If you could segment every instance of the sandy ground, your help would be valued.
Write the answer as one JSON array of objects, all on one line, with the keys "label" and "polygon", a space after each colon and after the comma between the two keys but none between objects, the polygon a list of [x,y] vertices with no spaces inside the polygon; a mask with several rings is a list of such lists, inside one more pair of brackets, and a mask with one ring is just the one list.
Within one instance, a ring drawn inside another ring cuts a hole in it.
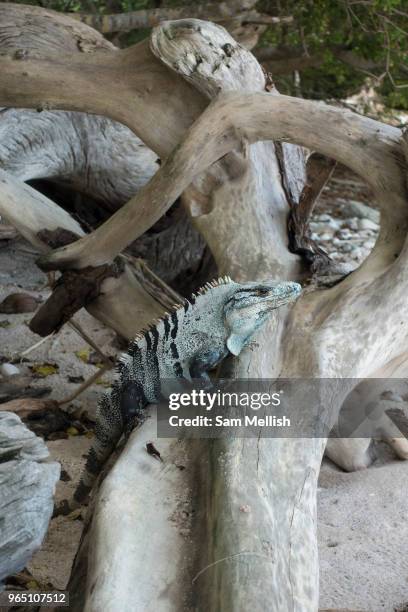
[{"label": "sandy ground", "polygon": [[[346,475],[329,461],[325,461],[321,471],[318,498],[318,528],[321,576],[321,608],[346,608],[368,612],[392,612],[408,601],[408,557],[406,553],[408,538],[407,476],[408,463],[396,460],[389,449],[382,444],[377,444],[379,459],[367,470]],[[52,386],[52,398],[60,399],[70,394],[77,386],[67,379],[73,376],[88,376],[95,372],[95,366],[83,362],[75,353],[87,347],[86,342],[66,325],[61,332],[27,355],[28,361],[18,365],[23,373],[30,373],[29,365],[47,362],[58,363],[59,369],[57,373],[39,380],[34,384]],[[51,582],[56,588],[64,588],[82,529],[82,520],[60,517],[51,521],[49,531],[42,548],[31,561],[29,569],[39,581]],[[27,244],[19,240],[7,246],[0,245],[0,301],[10,293],[24,289],[35,295],[46,296],[46,278],[34,265],[35,255]],[[47,442],[52,458],[60,461],[70,480],[58,483],[57,498],[61,499],[71,492],[78,480],[85,454],[91,442],[84,434]],[[11,359],[38,341],[38,337],[30,332],[27,326],[31,314],[18,315],[0,315],[0,357]],[[112,346],[113,334],[82,311],[76,318],[105,351],[113,355],[117,350]],[[86,410],[91,416],[104,386],[94,385],[73,402],[72,406]],[[343,239],[337,245],[338,259],[343,261],[348,249],[342,250]],[[317,224],[322,223],[318,215],[326,212],[324,197],[317,213]],[[340,181],[333,187],[347,191],[348,184]],[[354,259],[354,265],[365,253],[363,248]],[[104,382],[108,383],[110,375],[104,375]],[[341,202],[333,212],[335,218]],[[3,321],[8,321],[7,327],[1,327]],[[326,232],[324,240],[329,243]]]}]

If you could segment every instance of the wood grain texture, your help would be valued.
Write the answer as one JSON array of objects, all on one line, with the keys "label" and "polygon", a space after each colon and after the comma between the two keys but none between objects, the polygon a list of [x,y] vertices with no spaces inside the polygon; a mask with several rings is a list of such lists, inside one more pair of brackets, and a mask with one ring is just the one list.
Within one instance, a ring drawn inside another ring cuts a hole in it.
[{"label": "wood grain texture", "polygon": [[53,507],[53,497],[56,483],[60,474],[60,465],[55,462],[46,462],[49,456],[48,450],[43,440],[27,429],[16,414],[0,410],[0,521],[1,525],[0,536],[0,584],[8,576],[24,568],[29,559],[40,546],[47,530]]}]

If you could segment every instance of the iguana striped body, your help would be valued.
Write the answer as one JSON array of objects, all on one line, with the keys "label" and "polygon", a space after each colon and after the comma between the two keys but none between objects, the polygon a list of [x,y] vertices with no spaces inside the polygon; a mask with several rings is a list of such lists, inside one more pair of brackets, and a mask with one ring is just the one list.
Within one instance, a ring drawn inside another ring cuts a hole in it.
[{"label": "iguana striped body", "polygon": [[127,436],[136,424],[143,421],[146,404],[158,402],[163,391],[161,381],[180,378],[191,379],[208,378],[208,372],[229,354],[238,355],[254,334],[267,319],[272,310],[297,298],[301,289],[297,283],[272,281],[239,284],[225,278],[209,283],[196,294],[154,324],[131,343],[127,353],[122,354],[119,361],[115,380],[110,391],[103,396],[98,405],[95,441],[89,453],[84,473],[73,499],[69,502],[65,500],[58,506],[56,514],[67,513],[85,501],[99,472],[123,434]]}]

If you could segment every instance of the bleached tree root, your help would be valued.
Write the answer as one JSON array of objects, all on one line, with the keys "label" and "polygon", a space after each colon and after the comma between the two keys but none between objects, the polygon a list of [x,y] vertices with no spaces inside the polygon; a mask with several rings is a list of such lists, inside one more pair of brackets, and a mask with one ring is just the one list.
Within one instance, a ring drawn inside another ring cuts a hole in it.
[{"label": "bleached tree root", "polygon": [[[406,354],[402,353],[384,365],[379,371],[375,372],[367,379],[359,383],[344,403],[340,415],[340,421],[344,412],[347,426],[347,414],[357,413],[361,417],[357,421],[357,429],[351,433],[353,437],[346,438],[336,437],[329,438],[326,448],[326,455],[339,466],[349,472],[367,468],[376,457],[376,453],[371,442],[371,437],[385,441],[391,448],[397,457],[404,460],[408,459],[408,441],[406,437],[408,421],[404,415],[402,428],[389,416],[393,411],[402,412],[400,407],[405,405],[402,397],[405,391],[403,382],[406,378],[408,361]],[[359,429],[365,432],[365,437],[359,438]],[[342,434],[337,430],[337,436]]]}]

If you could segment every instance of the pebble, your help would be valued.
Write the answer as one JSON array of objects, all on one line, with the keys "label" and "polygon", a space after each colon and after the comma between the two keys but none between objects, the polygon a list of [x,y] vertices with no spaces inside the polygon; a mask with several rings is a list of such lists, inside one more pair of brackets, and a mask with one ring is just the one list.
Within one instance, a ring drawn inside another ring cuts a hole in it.
[{"label": "pebble", "polygon": [[350,238],[354,238],[354,234],[347,229],[340,229],[336,232],[336,236],[340,239],[345,240],[349,240]]},{"label": "pebble", "polygon": [[14,365],[9,363],[2,363],[0,367],[0,372],[3,376],[7,377],[16,375],[20,374],[20,370]]},{"label": "pebble", "polygon": [[334,201],[341,207],[336,214],[340,213],[340,217],[333,217],[329,214],[325,213],[314,215],[310,223],[311,238],[324,249],[336,264],[336,266],[344,264],[348,265],[353,269],[365,259],[372,249],[378,236],[380,216],[379,211],[356,200],[347,200],[338,198]]},{"label": "pebble", "polygon": [[380,220],[380,214],[378,210],[372,208],[361,202],[353,200],[344,200],[339,198],[336,202],[341,204],[343,211],[346,216],[353,217],[357,217],[361,219],[367,219],[379,224]]},{"label": "pebble", "polygon": [[327,214],[320,214],[315,216],[315,219],[320,221],[329,222],[332,220],[331,216]]},{"label": "pebble", "polygon": [[343,225],[351,230],[356,231],[358,231],[359,227],[358,224],[358,220],[356,217],[352,217],[354,218],[345,219],[343,223]]},{"label": "pebble", "polygon": [[356,247],[353,251],[352,254],[353,258],[358,261],[361,261],[366,256],[366,252],[360,247]]},{"label": "pebble", "polygon": [[358,222],[358,229],[361,230],[374,230],[378,232],[379,228],[378,224],[367,218],[360,218]]},{"label": "pebble", "polygon": [[341,220],[337,219],[331,218],[327,215],[321,215],[315,218],[316,220],[310,222],[310,227],[314,230],[327,231],[330,229],[334,230],[338,229],[341,225]]}]

